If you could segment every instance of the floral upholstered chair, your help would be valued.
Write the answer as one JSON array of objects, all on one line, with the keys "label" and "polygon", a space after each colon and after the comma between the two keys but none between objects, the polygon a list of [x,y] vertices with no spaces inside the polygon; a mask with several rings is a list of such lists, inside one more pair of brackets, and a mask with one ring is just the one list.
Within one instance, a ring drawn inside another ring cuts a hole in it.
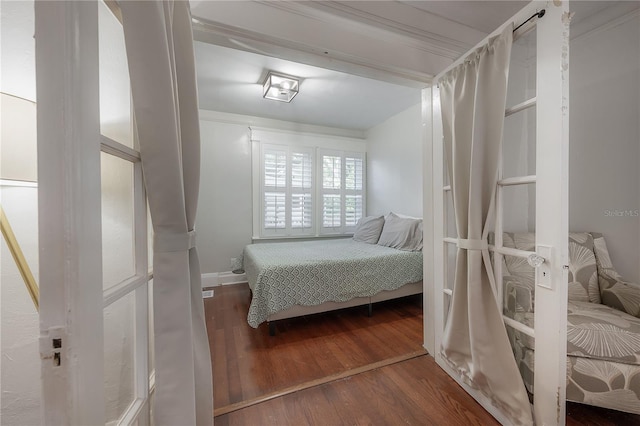
[{"label": "floral upholstered chair", "polygon": [[[567,400],[634,413],[640,414],[640,285],[623,281],[613,267],[603,235],[596,233],[570,233],[569,238],[569,272],[567,340]],[[505,291],[504,311],[506,315],[533,328],[534,296],[534,269],[528,265],[527,260],[505,255],[506,275],[503,280]],[[534,350],[533,339],[524,334],[508,328],[513,350],[528,391],[533,393],[533,370]],[[503,233],[504,247],[534,251],[534,233]]]}]

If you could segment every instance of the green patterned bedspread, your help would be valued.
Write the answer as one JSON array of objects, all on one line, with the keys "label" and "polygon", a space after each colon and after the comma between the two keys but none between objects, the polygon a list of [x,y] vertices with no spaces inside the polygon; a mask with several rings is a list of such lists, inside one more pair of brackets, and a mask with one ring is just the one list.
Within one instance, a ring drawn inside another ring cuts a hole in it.
[{"label": "green patterned bedspread", "polygon": [[243,263],[253,295],[247,319],[250,325],[256,328],[272,314],[285,310],[295,305],[313,306],[329,301],[342,302],[357,297],[373,296],[383,290],[394,290],[405,284],[421,281],[423,277],[422,261],[423,256],[422,252],[411,252],[345,239],[333,239],[316,241],[254,244],[244,247]]}]

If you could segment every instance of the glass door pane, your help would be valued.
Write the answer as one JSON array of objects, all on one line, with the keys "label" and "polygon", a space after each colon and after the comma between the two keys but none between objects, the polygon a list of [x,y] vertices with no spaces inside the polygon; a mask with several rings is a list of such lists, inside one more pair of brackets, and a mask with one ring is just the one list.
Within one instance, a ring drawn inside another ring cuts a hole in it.
[{"label": "glass door pane", "polygon": [[135,274],[134,255],[134,218],[133,195],[133,163],[105,153],[101,153],[102,201],[102,246],[103,268],[103,288],[105,289],[117,284]]},{"label": "glass door pane", "polygon": [[122,26],[118,20],[101,0],[98,5],[99,15],[99,71],[100,93],[100,128],[101,134],[126,146],[133,148],[133,144],[131,119],[130,84],[123,30]]},{"label": "glass door pane", "polygon": [[135,398],[135,346],[134,342],[135,336],[135,292],[131,292],[104,309],[104,366],[105,408],[107,424],[114,424],[125,412]]}]

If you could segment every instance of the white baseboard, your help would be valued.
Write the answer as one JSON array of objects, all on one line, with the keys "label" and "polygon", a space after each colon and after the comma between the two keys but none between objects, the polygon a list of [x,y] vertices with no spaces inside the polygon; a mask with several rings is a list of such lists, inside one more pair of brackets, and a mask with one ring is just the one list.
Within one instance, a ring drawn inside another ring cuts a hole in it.
[{"label": "white baseboard", "polygon": [[247,282],[246,274],[235,274],[230,271],[226,271],[224,272],[208,273],[202,274],[202,288],[207,288],[225,285],[235,284]]}]

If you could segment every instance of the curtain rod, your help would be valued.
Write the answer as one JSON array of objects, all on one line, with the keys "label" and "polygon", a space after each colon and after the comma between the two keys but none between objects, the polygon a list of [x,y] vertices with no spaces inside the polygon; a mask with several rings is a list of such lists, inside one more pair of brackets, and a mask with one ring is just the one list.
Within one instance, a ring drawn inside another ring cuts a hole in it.
[{"label": "curtain rod", "polygon": [[542,18],[545,15],[546,11],[547,10],[543,9],[538,12],[534,13],[533,15],[516,27],[513,31],[514,33],[520,28],[530,21],[536,17],[538,18]]}]

